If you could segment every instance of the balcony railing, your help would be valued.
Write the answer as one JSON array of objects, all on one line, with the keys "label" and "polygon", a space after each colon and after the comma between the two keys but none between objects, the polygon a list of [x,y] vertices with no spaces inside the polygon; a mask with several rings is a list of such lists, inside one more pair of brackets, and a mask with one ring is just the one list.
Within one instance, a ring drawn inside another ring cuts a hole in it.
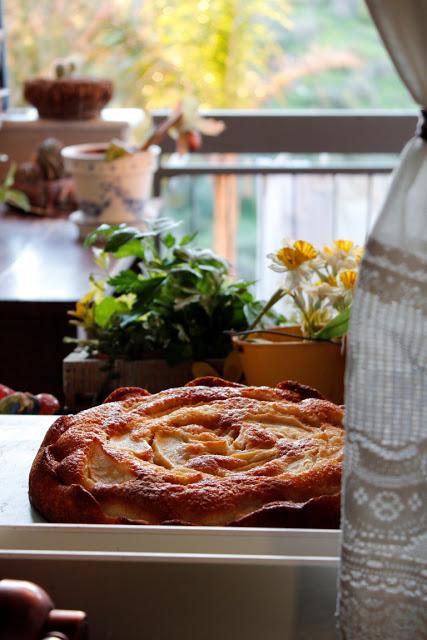
[{"label": "balcony railing", "polygon": [[257,280],[260,292],[265,296],[274,286],[274,276],[266,267],[265,255],[276,248],[283,236],[302,237],[317,243],[325,243],[337,237],[348,237],[359,243],[363,242],[378,213],[386,192],[390,174],[396,164],[399,153],[416,128],[417,112],[345,112],[341,111],[303,112],[238,112],[216,111],[205,115],[221,119],[226,123],[226,130],[217,138],[204,138],[203,153],[181,158],[173,153],[171,142],[165,142],[162,165],[156,179],[156,193],[164,196],[167,212],[183,218],[188,231],[199,231],[202,243],[209,244],[231,262],[240,276]]},{"label": "balcony railing", "polygon": [[[164,142],[161,168],[156,175],[155,192],[165,200],[165,214],[183,219],[187,231],[199,231],[199,242],[214,249],[229,259],[240,276],[258,280],[260,288],[266,292],[271,285],[265,259],[265,254],[275,249],[283,236],[302,237],[318,242],[327,242],[335,237],[350,237],[359,242],[363,241],[377,214],[384,196],[391,171],[403,146],[416,129],[417,111],[273,111],[215,111],[204,115],[224,120],[226,129],[219,137],[204,137],[203,153],[180,157],[173,153],[173,141],[169,139]],[[2,145],[9,143],[8,153],[17,163],[31,156],[28,131],[30,123],[21,132],[22,144],[13,146],[12,141],[19,139],[10,135],[11,123],[1,129]],[[136,124],[141,114],[139,110],[106,109],[105,118]],[[164,117],[164,113],[158,112],[156,118]]]}]

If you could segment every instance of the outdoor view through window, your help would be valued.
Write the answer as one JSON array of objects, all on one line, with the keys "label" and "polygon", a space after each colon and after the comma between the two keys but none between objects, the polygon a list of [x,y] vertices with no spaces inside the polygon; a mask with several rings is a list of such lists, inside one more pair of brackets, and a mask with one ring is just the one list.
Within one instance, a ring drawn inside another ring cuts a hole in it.
[{"label": "outdoor view through window", "polygon": [[[115,86],[114,107],[173,108],[182,95],[194,94],[204,109],[316,109],[396,109],[415,108],[410,97],[393,68],[370,17],[363,0],[97,0],[36,0],[5,0],[11,105],[22,106],[22,86],[24,79],[52,73],[52,62],[59,57],[73,56],[81,74],[111,78]],[[274,285],[265,256],[283,236],[302,237],[314,243],[327,243],[335,237],[347,237],[361,244],[378,211],[388,183],[390,167],[382,166],[379,172],[353,175],[348,170],[327,172],[324,165],[332,156],[297,158],[287,155],[285,139],[282,154],[258,155],[255,148],[252,154],[209,157],[198,154],[165,162],[178,162],[176,176],[162,180],[163,214],[182,220],[182,232],[198,232],[199,245],[212,247],[235,265],[235,274],[256,281],[265,296]],[[233,163],[240,168],[232,175],[185,174],[185,168],[197,162],[206,164]],[[287,167],[278,175],[266,175],[265,162]],[[305,162],[306,175],[289,169],[293,162]],[[264,176],[242,169],[264,163]],[[353,162],[350,155],[339,162]]]},{"label": "outdoor view through window", "polygon": [[150,108],[169,106],[183,91],[195,92],[204,106],[211,108],[395,108],[412,106],[409,96],[395,73],[362,0],[97,0],[38,0],[36,6],[29,0],[5,0],[5,21],[8,33],[8,56],[13,105],[21,104],[21,83],[29,77],[50,71],[52,62],[57,57],[72,55],[78,60],[82,71],[112,78],[116,86],[115,104],[119,106],[146,106]]}]

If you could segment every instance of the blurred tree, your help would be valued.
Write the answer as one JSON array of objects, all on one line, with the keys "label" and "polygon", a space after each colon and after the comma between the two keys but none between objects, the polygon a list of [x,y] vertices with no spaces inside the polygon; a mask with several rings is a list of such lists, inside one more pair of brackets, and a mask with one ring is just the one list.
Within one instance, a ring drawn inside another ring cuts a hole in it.
[{"label": "blurred tree", "polygon": [[273,96],[276,106],[286,106],[287,98],[285,88],[304,75],[315,75],[330,69],[346,69],[360,65],[360,59],[354,54],[325,48],[309,50],[297,59],[288,60],[283,45],[286,33],[293,29],[291,18],[292,0],[146,0],[97,0],[38,0],[36,9],[29,0],[14,0],[7,9],[10,58],[13,81],[13,103],[18,103],[22,81],[31,76],[48,73],[53,59],[71,54],[80,59],[82,72],[111,77],[116,85],[116,102],[125,106],[146,106],[150,108],[174,105],[183,93],[194,93],[204,106],[218,108],[252,108],[266,105]]},{"label": "blurred tree", "polygon": [[[13,0],[5,3],[5,24],[7,32],[7,43],[13,104],[22,104],[22,85],[24,80],[37,75],[51,75],[53,61],[57,58],[72,55],[83,61],[92,48],[91,38],[98,25],[114,15],[114,6],[111,1],[99,0],[95,3],[90,0],[39,0],[35,3],[31,0]],[[106,70],[102,69],[102,72],[109,74]]]},{"label": "blurred tree", "polygon": [[153,0],[141,3],[141,9],[129,19],[106,20],[99,25],[92,60],[115,59],[126,74],[117,81],[126,85],[120,93],[129,96],[134,104],[138,93],[149,109],[175,103],[183,93],[194,93],[204,107],[219,108],[252,108],[265,105],[274,93],[283,107],[287,104],[284,88],[301,76],[335,68],[344,69],[361,64],[357,56],[344,52],[333,52],[329,49],[317,50],[314,56],[311,51],[291,63],[287,60],[283,45],[285,34],[293,28],[291,18],[291,2],[287,0]]}]

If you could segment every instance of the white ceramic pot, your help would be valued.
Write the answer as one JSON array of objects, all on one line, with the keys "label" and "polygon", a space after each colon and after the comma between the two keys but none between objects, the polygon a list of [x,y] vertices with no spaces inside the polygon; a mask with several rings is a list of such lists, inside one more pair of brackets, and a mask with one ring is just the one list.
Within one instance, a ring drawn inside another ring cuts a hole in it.
[{"label": "white ceramic pot", "polygon": [[158,167],[160,148],[156,146],[152,146],[147,150],[110,161],[105,160],[105,152],[108,143],[90,143],[65,147],[62,151],[66,171],[72,175],[75,183],[76,195],[80,210],[87,221],[92,221],[97,224],[125,222],[132,223],[141,221],[145,204],[151,195],[154,174]]}]

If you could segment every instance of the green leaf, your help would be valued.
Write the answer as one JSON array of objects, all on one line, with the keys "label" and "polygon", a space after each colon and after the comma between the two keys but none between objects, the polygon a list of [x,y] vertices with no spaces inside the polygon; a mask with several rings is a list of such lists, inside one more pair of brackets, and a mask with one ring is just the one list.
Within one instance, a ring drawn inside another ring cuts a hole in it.
[{"label": "green leaf", "polygon": [[112,317],[116,314],[124,313],[129,310],[129,306],[126,302],[118,300],[118,299],[111,296],[101,301],[95,308],[95,312],[94,315],[96,324],[102,328],[107,327]]},{"label": "green leaf", "polygon": [[117,231],[126,227],[124,224],[114,225],[102,224],[96,229],[87,235],[83,245],[86,247],[90,247],[101,238],[107,238]]},{"label": "green leaf", "polygon": [[138,244],[140,241],[138,238],[138,232],[130,228],[126,228],[114,232],[108,240],[105,246],[105,251],[113,253],[117,251],[121,247],[127,243],[132,239],[138,239]]},{"label": "green leaf", "polygon": [[189,305],[196,303],[201,303],[201,296],[198,294],[194,294],[189,296],[176,298],[174,302],[174,308],[178,311],[183,309]]},{"label": "green leaf", "polygon": [[139,280],[138,274],[130,270],[123,270],[118,274],[108,279],[108,284],[114,287],[118,293],[122,293],[135,292],[135,290],[138,286],[140,281]]},{"label": "green leaf", "polygon": [[185,246],[193,241],[197,235],[197,232],[192,233],[194,234],[188,234],[183,237],[180,241],[179,244],[181,247]]},{"label": "green leaf", "polygon": [[117,258],[129,257],[133,256],[144,260],[145,255],[145,251],[144,246],[138,238],[132,238],[123,244],[117,249],[113,253],[114,257]]},{"label": "green leaf", "polygon": [[132,153],[132,148],[131,150],[127,144],[120,140],[114,139],[110,143],[106,150],[105,155],[105,159],[108,161],[112,161],[121,157],[129,155]]},{"label": "green leaf", "polygon": [[187,264],[181,264],[169,270],[172,274],[187,273],[194,275],[194,276],[199,279],[203,277],[202,276],[198,271]]},{"label": "green leaf", "polygon": [[162,217],[157,219],[152,226],[153,230],[157,236],[167,231],[170,231],[176,228],[182,224],[182,221],[175,221],[171,219],[166,217]]},{"label": "green leaf", "polygon": [[21,209],[25,211],[29,211],[31,207],[30,206],[30,202],[26,194],[20,191],[12,189],[6,190],[5,198],[8,203]]},{"label": "green leaf", "polygon": [[343,311],[336,316],[329,322],[320,330],[312,337],[318,340],[329,340],[340,337],[344,336],[348,331],[349,322],[351,310],[351,307],[349,307]]},{"label": "green leaf", "polygon": [[172,248],[175,244],[176,242],[175,238],[172,233],[167,233],[161,240],[162,244],[166,247],[168,248]]},{"label": "green leaf", "polygon": [[164,280],[166,276],[157,276],[149,278],[142,278],[141,276],[130,270],[125,270],[108,280],[108,284],[114,287],[118,293],[136,293],[138,296],[138,300],[140,300],[142,294],[149,295],[150,293],[154,293]]},{"label": "green leaf", "polygon": [[232,283],[227,287],[231,290],[236,290],[234,289],[241,290],[246,290],[250,287],[256,284],[256,283],[255,279],[254,281],[237,281]]},{"label": "green leaf", "polygon": [[243,309],[244,315],[247,322],[248,326],[251,326],[254,321],[259,313],[260,310],[260,306],[256,304],[249,304],[251,303],[243,305]]},{"label": "green leaf", "polygon": [[218,268],[211,265],[205,264],[199,264],[198,267],[200,270],[212,273],[216,273],[218,272]]},{"label": "green leaf", "polygon": [[11,164],[8,169],[7,173],[2,186],[8,189],[12,186],[14,182],[14,178],[16,171],[16,163],[11,163]]}]

